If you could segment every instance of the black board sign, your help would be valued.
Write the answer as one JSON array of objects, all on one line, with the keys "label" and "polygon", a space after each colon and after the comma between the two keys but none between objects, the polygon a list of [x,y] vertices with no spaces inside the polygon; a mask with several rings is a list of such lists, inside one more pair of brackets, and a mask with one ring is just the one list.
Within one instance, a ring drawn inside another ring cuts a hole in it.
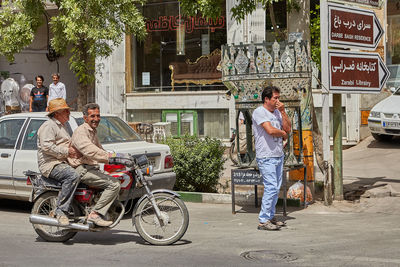
[{"label": "black board sign", "polygon": [[231,179],[233,183],[233,184],[246,185],[261,185],[263,184],[261,174],[258,172],[260,171],[245,169],[232,169],[231,172]]}]

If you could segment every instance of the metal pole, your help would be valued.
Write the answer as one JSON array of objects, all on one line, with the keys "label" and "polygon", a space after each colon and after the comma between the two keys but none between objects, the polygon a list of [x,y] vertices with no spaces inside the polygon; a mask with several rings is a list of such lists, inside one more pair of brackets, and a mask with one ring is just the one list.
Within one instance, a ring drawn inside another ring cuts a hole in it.
[{"label": "metal pole", "polygon": [[323,1],[320,6],[321,22],[320,20],[321,26],[321,60],[322,100],[322,129],[323,149],[324,173],[324,204],[329,206],[332,202],[331,182],[329,169],[330,167],[330,153],[329,118],[329,85],[328,68],[329,70],[328,61],[328,46],[327,42],[328,38],[328,23],[327,2]]},{"label": "metal pole", "polygon": [[164,91],[163,90],[163,80],[162,65],[162,57],[163,45],[163,41],[161,41],[160,44],[160,92]]},{"label": "metal pole", "polygon": [[343,171],[342,142],[342,94],[333,94],[333,147],[334,171],[333,175],[334,179],[334,196],[335,200],[343,200]]}]

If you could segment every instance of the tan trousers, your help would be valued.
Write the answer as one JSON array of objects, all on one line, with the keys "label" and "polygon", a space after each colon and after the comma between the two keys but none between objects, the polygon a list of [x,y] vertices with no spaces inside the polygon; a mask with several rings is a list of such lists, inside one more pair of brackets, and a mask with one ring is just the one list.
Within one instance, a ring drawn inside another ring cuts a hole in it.
[{"label": "tan trousers", "polygon": [[120,189],[120,184],[119,180],[111,176],[105,174],[100,171],[97,166],[85,165],[81,165],[76,168],[77,172],[81,174],[81,182],[91,187],[99,188],[104,190],[94,207],[93,210],[100,214],[104,216],[112,204],[118,197]]}]

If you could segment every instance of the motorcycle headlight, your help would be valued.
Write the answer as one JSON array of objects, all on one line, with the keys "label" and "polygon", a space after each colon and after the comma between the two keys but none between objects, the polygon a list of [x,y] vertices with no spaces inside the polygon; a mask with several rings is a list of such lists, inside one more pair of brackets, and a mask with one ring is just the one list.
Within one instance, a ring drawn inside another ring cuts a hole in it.
[{"label": "motorcycle headlight", "polygon": [[380,118],[380,112],[372,111],[370,113],[370,117]]}]

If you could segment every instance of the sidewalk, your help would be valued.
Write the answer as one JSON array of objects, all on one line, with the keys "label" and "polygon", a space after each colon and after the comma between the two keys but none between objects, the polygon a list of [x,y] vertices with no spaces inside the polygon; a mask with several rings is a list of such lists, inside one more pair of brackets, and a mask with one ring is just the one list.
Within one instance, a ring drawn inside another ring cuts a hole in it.
[{"label": "sidewalk", "polygon": [[[400,157],[400,138],[392,140],[391,142],[385,143],[375,141],[372,137],[368,137],[357,145],[343,151],[343,174],[344,194],[345,200],[354,201],[360,201],[360,199],[373,198],[400,197],[400,171],[398,167],[398,160]],[[220,179],[219,194],[201,193],[190,193],[191,197],[184,196],[187,201],[210,203],[231,203],[231,171],[234,167],[227,154],[228,158],[224,164],[224,169]],[[236,185],[235,188],[236,203],[240,205],[254,205],[254,186]],[[323,175],[315,164],[315,181],[323,182]],[[314,196],[316,201],[321,200],[322,192],[317,192]],[[258,198],[261,199],[263,190],[262,186],[258,186]]]}]

